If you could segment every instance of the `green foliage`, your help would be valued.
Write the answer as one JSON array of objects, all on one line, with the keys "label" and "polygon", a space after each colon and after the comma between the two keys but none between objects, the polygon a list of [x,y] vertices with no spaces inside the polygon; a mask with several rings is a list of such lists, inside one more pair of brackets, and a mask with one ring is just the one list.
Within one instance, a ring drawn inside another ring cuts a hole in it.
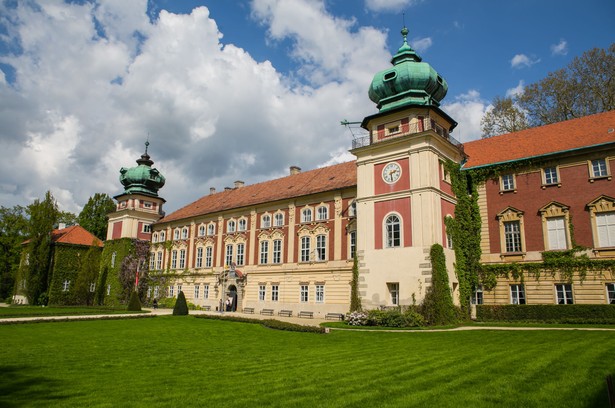
[{"label": "green foliage", "polygon": [[432,267],[432,283],[428,290],[421,306],[421,313],[429,325],[448,325],[456,322],[458,317],[453,302],[446,267],[445,256],[442,246],[438,244],[433,244],[430,251],[430,256]]},{"label": "green foliage", "polygon": [[94,304],[95,292],[91,292],[91,285],[97,283],[99,270],[101,249],[97,246],[93,245],[87,250],[81,263],[81,266],[75,282],[75,304],[90,306]]},{"label": "green foliage", "polygon": [[11,208],[0,206],[0,299],[10,298],[14,291],[15,286],[15,282],[19,267],[22,250],[22,243],[26,238],[28,222],[25,216],[25,208],[21,206],[15,206]]},{"label": "green foliage", "polygon": [[518,321],[552,323],[597,324],[615,324],[615,305],[596,304],[592,305],[581,304],[565,305],[546,304],[544,305],[477,305],[477,320],[485,322],[500,321]]},{"label": "green foliage", "polygon": [[103,241],[106,239],[108,222],[107,219],[107,214],[115,210],[115,205],[112,199],[107,194],[97,193],[95,195],[89,198],[78,217],[79,224],[84,228]]},{"label": "green foliage", "polygon": [[29,242],[27,250],[28,256],[28,268],[26,272],[26,280],[27,282],[26,291],[29,303],[33,304],[37,304],[40,296],[47,291],[50,283],[50,274],[52,250],[51,243],[51,233],[58,217],[58,208],[55,200],[48,190],[43,201],[37,199],[27,207],[27,213],[29,217],[28,230]]},{"label": "green foliage", "polygon": [[361,299],[359,293],[359,276],[358,257],[356,253],[355,254],[353,260],[352,276],[351,287],[350,312],[361,311],[362,309]]},{"label": "green foliage", "polygon": [[259,324],[272,329],[297,332],[318,333],[325,333],[325,327],[307,326],[299,325],[287,322],[271,319],[262,320],[242,317],[238,316],[232,316],[220,314],[212,314],[210,315],[202,315],[194,316],[200,319],[220,320],[237,322],[255,324]]},{"label": "green foliage", "polygon": [[[74,305],[78,304],[77,297],[77,293],[75,289],[75,285],[84,260],[88,251],[88,247],[69,245],[60,245],[56,244],[53,254],[53,263],[51,273],[51,279],[48,291],[50,305]],[[68,290],[64,291],[63,282],[68,280],[69,284]]]},{"label": "green foliage", "polygon": [[95,305],[103,305],[104,303],[106,284],[107,278],[109,271],[109,265],[104,265],[101,270],[97,282],[95,293]]},{"label": "green foliage", "polygon": [[158,304],[160,308],[174,308],[177,300],[175,297],[164,297],[158,300]]},{"label": "green foliage", "polygon": [[381,310],[374,309],[367,312],[367,318],[366,325],[371,326],[396,327],[418,327],[425,326],[426,322],[423,316],[413,308],[409,308],[402,312],[401,308],[393,308],[395,309]]},{"label": "green foliage", "polygon": [[68,226],[78,225],[78,220],[76,215],[70,212],[64,211],[59,211],[58,214],[57,222],[58,224],[62,223]]},{"label": "green foliage", "polygon": [[180,291],[177,297],[173,310],[173,315],[188,315],[189,311],[184,293]]},{"label": "green foliage", "polygon": [[139,296],[137,292],[133,291],[130,298],[127,309],[129,311],[141,311],[141,303],[139,299]]},{"label": "green foliage", "polygon": [[[137,266],[139,266],[139,294],[141,299],[144,299],[145,288],[148,281],[148,276],[149,242],[145,241],[122,238],[122,239],[106,241],[101,259],[100,268],[108,268],[108,272],[105,278],[105,282],[102,282],[102,272],[99,281],[98,286],[105,286],[104,304],[110,306],[118,306],[127,303],[134,288],[137,270]],[[110,295],[106,297],[107,286],[110,286]]]},{"label": "green foliage", "polygon": [[482,138],[485,138],[518,131],[529,128],[529,124],[525,114],[515,103],[511,97],[495,97],[491,103],[493,108],[485,113],[481,121]]}]

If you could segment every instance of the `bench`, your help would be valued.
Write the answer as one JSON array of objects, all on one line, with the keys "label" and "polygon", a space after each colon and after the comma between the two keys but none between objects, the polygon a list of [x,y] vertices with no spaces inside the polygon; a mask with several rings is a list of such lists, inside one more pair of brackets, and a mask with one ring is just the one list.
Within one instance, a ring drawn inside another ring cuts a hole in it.
[{"label": "bench", "polygon": [[248,308],[243,308],[243,313],[245,313],[254,314],[254,308],[250,307],[246,307]]},{"label": "bench", "polygon": [[203,306],[203,308],[205,311],[209,311],[211,310],[211,306],[210,306],[206,305],[208,306]]},{"label": "bench", "polygon": [[298,315],[299,318],[313,318],[313,312],[309,311],[300,311]]},{"label": "bench", "polygon": [[344,319],[344,314],[340,313],[327,313],[325,317],[326,320],[338,320],[343,321]]},{"label": "bench", "polygon": [[262,309],[260,312],[261,315],[268,315],[272,316],[274,311],[273,309]]},{"label": "bench", "polygon": [[280,310],[278,314],[280,316],[292,317],[292,313],[294,313],[290,310]]}]

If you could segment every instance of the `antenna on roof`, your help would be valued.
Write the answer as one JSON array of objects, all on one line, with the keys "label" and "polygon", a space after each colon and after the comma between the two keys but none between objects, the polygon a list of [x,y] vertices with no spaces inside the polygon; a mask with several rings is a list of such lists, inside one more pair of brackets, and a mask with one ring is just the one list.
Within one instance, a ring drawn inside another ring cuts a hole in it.
[{"label": "antenna on roof", "polygon": [[368,133],[366,130],[360,127],[361,122],[356,121],[352,122],[345,119],[340,122],[341,125],[346,127],[350,132],[353,138],[354,139],[355,139],[366,136]]}]

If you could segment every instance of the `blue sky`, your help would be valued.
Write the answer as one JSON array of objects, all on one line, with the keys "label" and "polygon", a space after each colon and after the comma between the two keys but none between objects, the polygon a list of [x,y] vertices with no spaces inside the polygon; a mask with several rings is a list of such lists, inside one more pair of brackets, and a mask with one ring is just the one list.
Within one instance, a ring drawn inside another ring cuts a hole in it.
[{"label": "blue sky", "polygon": [[280,0],[200,1],[158,0],[42,1],[26,0],[0,2],[0,191],[0,206],[26,205],[50,188],[63,210],[78,212],[93,193],[120,194],[119,168],[133,166],[148,138],[155,165],[168,179],[160,194],[167,199],[167,213],[209,193],[209,187],[223,188],[240,179],[249,184],[286,175],[291,164],[307,169],[353,159],[348,152],[352,135],[338,123],[341,119],[359,120],[377,110],[366,94],[373,74],[389,66],[390,56],[400,47],[404,12],[411,46],[447,80],[450,89],[441,107],[460,123],[453,136],[464,142],[480,137],[480,120],[494,97],[522,92],[523,87],[568,64],[573,58],[594,47],[607,48],[615,38],[615,2],[603,0],[574,1],[330,0]]}]

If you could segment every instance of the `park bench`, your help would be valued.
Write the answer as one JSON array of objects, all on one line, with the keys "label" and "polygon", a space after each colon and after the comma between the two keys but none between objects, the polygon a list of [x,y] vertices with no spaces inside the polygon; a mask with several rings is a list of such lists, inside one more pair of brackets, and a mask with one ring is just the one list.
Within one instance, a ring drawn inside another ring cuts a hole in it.
[{"label": "park bench", "polygon": [[272,309],[262,309],[260,312],[261,315],[268,315],[272,316],[274,312],[274,310]]},{"label": "park bench", "polygon": [[344,319],[344,314],[340,313],[327,313],[325,317],[326,320],[338,320],[343,321]]},{"label": "park bench", "polygon": [[280,310],[278,314],[280,316],[282,316],[291,317],[293,312],[290,310]]},{"label": "park bench", "polygon": [[303,318],[313,318],[313,312],[309,311],[300,311],[298,315],[298,317]]},{"label": "park bench", "polygon": [[254,314],[254,308],[250,307],[245,307],[247,308],[243,308],[243,312],[245,313]]},{"label": "park bench", "polygon": [[211,310],[211,306],[207,305],[208,306],[203,306],[203,308],[205,311],[209,311]]}]

